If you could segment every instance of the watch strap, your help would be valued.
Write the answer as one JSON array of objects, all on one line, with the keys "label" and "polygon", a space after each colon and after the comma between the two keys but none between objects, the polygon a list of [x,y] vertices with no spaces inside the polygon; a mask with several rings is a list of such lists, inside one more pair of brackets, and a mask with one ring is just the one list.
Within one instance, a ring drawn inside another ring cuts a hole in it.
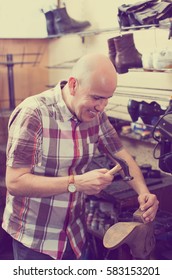
[{"label": "watch strap", "polygon": [[69,182],[67,183],[72,184],[74,184],[75,180],[74,179],[74,175],[72,173],[69,177]]}]

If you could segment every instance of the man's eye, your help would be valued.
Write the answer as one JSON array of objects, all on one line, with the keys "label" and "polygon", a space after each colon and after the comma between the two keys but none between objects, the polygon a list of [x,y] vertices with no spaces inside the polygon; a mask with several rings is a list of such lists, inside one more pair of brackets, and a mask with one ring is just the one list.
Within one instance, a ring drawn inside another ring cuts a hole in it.
[{"label": "man's eye", "polygon": [[98,96],[93,96],[93,99],[96,100],[100,100],[102,98]]}]

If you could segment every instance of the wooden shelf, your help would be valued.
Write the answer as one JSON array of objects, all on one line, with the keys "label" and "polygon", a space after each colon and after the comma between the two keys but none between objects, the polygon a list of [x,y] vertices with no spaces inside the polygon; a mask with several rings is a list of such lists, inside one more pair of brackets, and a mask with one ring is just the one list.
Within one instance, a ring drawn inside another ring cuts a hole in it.
[{"label": "wooden shelf", "polygon": [[156,69],[152,68],[148,69],[140,68],[132,68],[134,69],[129,69],[129,72],[147,72],[162,73],[172,73],[172,68]]}]

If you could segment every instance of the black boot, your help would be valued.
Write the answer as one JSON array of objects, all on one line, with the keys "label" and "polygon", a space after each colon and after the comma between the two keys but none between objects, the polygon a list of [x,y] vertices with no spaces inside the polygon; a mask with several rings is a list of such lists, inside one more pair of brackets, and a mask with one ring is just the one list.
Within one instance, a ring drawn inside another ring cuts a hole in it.
[{"label": "black boot", "polygon": [[139,107],[141,102],[134,100],[129,100],[127,107],[128,111],[129,114],[133,122],[136,122],[138,120],[139,116]]},{"label": "black boot", "polygon": [[47,28],[47,32],[49,36],[51,35],[55,35],[54,22],[54,15],[52,11],[49,11],[45,13],[46,21]]},{"label": "black boot", "polygon": [[141,101],[139,107],[139,113],[140,117],[142,120],[144,124],[155,125],[155,122],[156,124],[160,117],[160,116],[165,114],[166,110],[163,110],[160,105],[155,101],[153,101],[149,103],[145,101]]},{"label": "black boot", "polygon": [[137,50],[135,47],[135,46],[132,33],[128,33],[130,34],[127,34],[120,36],[114,38],[114,42],[116,51],[115,65],[116,69],[119,74],[126,73],[127,73],[130,68],[142,68],[142,56]]},{"label": "black boot", "polygon": [[79,32],[83,30],[91,25],[90,22],[86,21],[77,21],[71,18],[68,14],[65,7],[61,8],[58,8],[54,10],[53,9],[54,20],[54,24],[55,34],[63,34],[70,33]]}]

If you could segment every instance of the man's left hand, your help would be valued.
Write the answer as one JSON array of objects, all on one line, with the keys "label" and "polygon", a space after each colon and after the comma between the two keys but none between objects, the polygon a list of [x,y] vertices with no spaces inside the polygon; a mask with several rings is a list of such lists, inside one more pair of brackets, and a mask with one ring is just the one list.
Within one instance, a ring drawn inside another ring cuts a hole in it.
[{"label": "man's left hand", "polygon": [[143,215],[144,220],[145,218],[145,222],[149,222],[153,221],[156,215],[158,209],[159,203],[159,202],[155,194],[148,193],[144,193],[139,195],[138,200],[140,205],[140,209],[146,212]]}]

